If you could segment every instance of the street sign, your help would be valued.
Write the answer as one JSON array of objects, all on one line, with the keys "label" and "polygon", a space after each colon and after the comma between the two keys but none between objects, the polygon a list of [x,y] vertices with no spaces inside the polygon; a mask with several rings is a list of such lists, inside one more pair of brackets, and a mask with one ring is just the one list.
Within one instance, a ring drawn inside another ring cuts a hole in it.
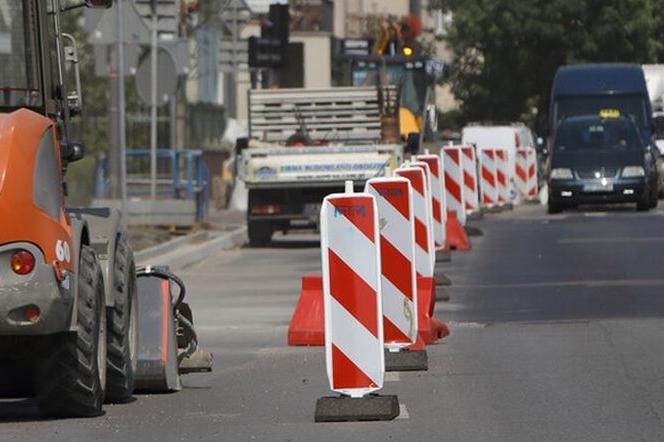
[{"label": "street sign", "polygon": [[[115,7],[108,10],[104,10],[88,8],[84,9],[85,24],[85,28],[88,32],[88,41],[94,45],[116,45],[118,38],[116,29],[117,17],[117,13]],[[125,43],[130,44],[150,44],[150,31],[148,27],[136,10],[133,3],[127,3],[122,11],[124,18],[123,22],[125,30],[124,35]]]},{"label": "street sign", "polygon": [[154,1],[157,17],[157,27],[159,40],[173,40],[177,38],[179,34],[178,30],[179,14],[181,6],[179,0],[133,0],[137,11],[141,18],[148,24],[152,25],[152,6]]},{"label": "street sign", "polygon": [[342,45],[342,50],[343,55],[350,56],[366,56],[370,55],[373,45],[373,40],[369,39],[344,39]]},{"label": "street sign", "polygon": [[248,40],[244,39],[234,42],[226,38],[224,38],[219,41],[219,68],[224,72],[234,72],[234,69],[240,69],[243,65],[245,69],[249,62],[248,46],[249,46]]},{"label": "street sign", "polygon": [[265,38],[253,36],[249,38],[248,45],[248,62],[250,67],[257,68],[261,68],[278,67],[283,62],[282,47],[282,42],[280,39],[270,38]]},{"label": "street sign", "polygon": [[[159,104],[166,104],[175,95],[179,83],[179,79],[175,61],[171,53],[160,47],[157,57],[157,69],[158,73],[157,90],[157,100]],[[151,102],[151,60],[150,53],[148,50],[144,55],[139,63],[135,78],[138,93],[143,102],[149,105]]]},{"label": "street sign", "polygon": [[446,63],[442,60],[435,59],[431,59],[426,61],[426,70],[427,74],[432,75],[440,75],[444,72],[445,64]]}]

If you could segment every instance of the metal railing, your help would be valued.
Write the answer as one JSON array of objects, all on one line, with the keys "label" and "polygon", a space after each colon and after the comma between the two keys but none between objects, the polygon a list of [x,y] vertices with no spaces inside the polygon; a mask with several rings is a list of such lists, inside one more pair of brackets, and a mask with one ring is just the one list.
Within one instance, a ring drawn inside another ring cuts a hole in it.
[{"label": "metal railing", "polygon": [[[195,200],[196,204],[196,216],[198,220],[205,218],[208,214],[210,195],[210,173],[203,159],[202,151],[193,149],[177,150],[161,148],[157,150],[158,167],[157,186],[157,192],[158,198],[165,198]],[[150,164],[150,149],[128,149],[127,154],[127,178],[128,196],[133,197],[149,197],[151,193]],[[95,174],[94,197],[99,199],[109,197],[108,161],[104,158],[98,162]]]}]

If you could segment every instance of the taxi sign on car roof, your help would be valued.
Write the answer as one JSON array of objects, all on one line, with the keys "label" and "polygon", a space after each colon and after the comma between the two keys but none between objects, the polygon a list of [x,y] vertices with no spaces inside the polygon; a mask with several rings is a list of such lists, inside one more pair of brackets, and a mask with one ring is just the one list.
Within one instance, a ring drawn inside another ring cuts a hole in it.
[{"label": "taxi sign on car roof", "polygon": [[599,113],[600,117],[605,119],[612,118],[619,118],[620,116],[620,112],[618,109],[614,109],[608,108],[610,109],[601,109]]}]

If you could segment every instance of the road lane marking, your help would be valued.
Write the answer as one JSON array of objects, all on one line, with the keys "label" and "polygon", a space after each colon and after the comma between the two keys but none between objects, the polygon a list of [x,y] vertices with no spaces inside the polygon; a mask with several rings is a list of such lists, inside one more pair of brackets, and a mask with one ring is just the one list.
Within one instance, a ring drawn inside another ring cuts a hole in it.
[{"label": "road lane marking", "polygon": [[664,286],[664,279],[622,279],[620,280],[588,280],[566,281],[550,281],[527,283],[508,283],[486,284],[464,285],[455,285],[454,289],[489,289],[512,288],[522,288],[575,287],[579,286],[592,288],[601,287],[632,287],[639,286],[643,287],[652,286]]},{"label": "road lane marking", "polygon": [[451,328],[468,328],[472,329],[479,328],[483,328],[487,327],[487,324],[478,322],[466,321],[459,322],[455,321],[446,321],[447,325]]},{"label": "road lane marking", "polygon": [[397,382],[401,380],[400,377],[400,373],[398,372],[385,372],[384,379],[385,382]]},{"label": "road lane marking", "polygon": [[556,242],[561,245],[578,244],[588,244],[611,243],[615,244],[624,243],[639,243],[664,242],[664,236],[657,236],[655,237],[604,237],[586,238],[588,237],[580,238],[568,238],[560,239]]},{"label": "road lane marking", "polygon": [[396,418],[397,420],[404,419],[409,419],[409,413],[405,404],[400,403],[399,406],[400,410],[399,414]]}]

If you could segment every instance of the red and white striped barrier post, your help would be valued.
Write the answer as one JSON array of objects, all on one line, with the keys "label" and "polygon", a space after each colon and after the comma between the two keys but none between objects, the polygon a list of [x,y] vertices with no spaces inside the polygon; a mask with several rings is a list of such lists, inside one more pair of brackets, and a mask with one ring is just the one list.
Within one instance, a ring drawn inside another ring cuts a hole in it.
[{"label": "red and white striped barrier post", "polygon": [[451,145],[443,147],[441,151],[441,155],[443,159],[445,178],[446,197],[448,205],[448,217],[446,225],[446,248],[450,250],[470,250],[470,242],[463,227],[466,222],[466,212],[463,187],[462,149],[458,146]]},{"label": "red and white striped barrier post", "polygon": [[[429,277],[433,277],[435,258],[435,251],[432,220],[433,220],[430,193],[431,186],[429,169],[427,164],[422,162],[412,162],[395,170],[395,175],[404,177],[410,181],[413,191],[413,198],[415,225],[416,257],[416,269],[419,276]],[[419,173],[415,170],[421,170],[422,174],[421,179]]]},{"label": "red and white striped barrier post", "polygon": [[511,173],[509,173],[509,159],[507,150],[500,148],[502,149],[495,149],[496,172],[496,176],[498,196],[498,201],[500,204],[505,206],[511,204]]},{"label": "red and white striped barrier post", "polygon": [[417,297],[415,258],[415,229],[411,185],[408,179],[399,177],[375,178],[366,181],[365,192],[374,196],[377,205],[380,233],[381,280],[384,340],[386,349],[385,360],[386,371],[427,370],[428,366],[426,351],[405,351],[407,347],[416,343],[418,338]]},{"label": "red and white striped barrier post", "polygon": [[515,171],[515,184],[520,196],[526,200],[533,200],[537,199],[538,195],[537,168],[536,150],[531,147],[518,148],[516,152]]},{"label": "red and white striped barrier post", "polygon": [[412,187],[415,231],[415,267],[417,274],[417,294],[418,332],[426,344],[430,343],[449,334],[448,330],[445,325],[433,319],[433,310],[435,302],[435,284],[433,279],[435,254],[431,232],[430,200],[426,172],[428,167],[425,163],[418,162],[405,165],[395,170],[395,175],[408,179]]},{"label": "red and white striped barrier post", "polygon": [[496,174],[495,150],[487,148],[480,150],[479,158],[480,170],[480,182],[481,206],[489,208],[497,207],[498,203],[498,194]]},{"label": "red and white striped barrier post", "polygon": [[379,225],[375,197],[365,193],[353,193],[352,182],[346,182],[346,193],[329,195],[324,198],[321,209],[321,248],[325,318],[325,340],[327,373],[331,389],[344,396],[321,398],[317,401],[315,421],[364,420],[384,420],[393,419],[400,413],[396,396],[374,396],[369,394],[382,388],[384,377],[383,320],[381,297],[381,271]]},{"label": "red and white striped barrier post", "polygon": [[457,218],[462,225],[465,225],[466,219],[466,215],[463,191],[462,192],[463,181],[463,174],[461,162],[461,150],[459,146],[445,146],[441,151],[443,161],[445,176],[445,180],[446,198],[448,206],[448,211],[455,211]]},{"label": "red and white striped barrier post", "polygon": [[477,174],[477,167],[476,153],[474,147],[470,146],[461,146],[462,158],[462,162],[461,160],[463,175],[463,196],[466,212],[469,215],[478,212],[480,208],[479,201],[478,183]]},{"label": "red and white striped barrier post", "polygon": [[431,198],[433,225],[434,245],[436,250],[441,250],[445,248],[445,224],[447,216],[447,208],[444,181],[444,173],[440,157],[436,155],[426,154],[416,156],[417,161],[426,163],[429,166],[431,186]]},{"label": "red and white striped barrier post", "polygon": [[[444,182],[445,177],[440,156],[436,155],[430,155],[428,152],[423,155],[417,156],[417,162],[412,164],[415,167],[422,167],[425,172],[429,175],[431,186],[430,194],[432,210],[432,221],[434,241],[434,262],[445,260],[443,254],[446,253],[447,221],[446,199]],[[434,267],[434,278],[436,285],[451,285],[451,282],[438,268]],[[417,166],[421,163],[425,163],[428,167]],[[444,300],[449,300],[449,294],[445,296]]]},{"label": "red and white striped barrier post", "polygon": [[528,151],[528,195],[528,200],[537,200],[539,196],[538,181],[538,165],[537,152],[535,148],[529,146]]}]

